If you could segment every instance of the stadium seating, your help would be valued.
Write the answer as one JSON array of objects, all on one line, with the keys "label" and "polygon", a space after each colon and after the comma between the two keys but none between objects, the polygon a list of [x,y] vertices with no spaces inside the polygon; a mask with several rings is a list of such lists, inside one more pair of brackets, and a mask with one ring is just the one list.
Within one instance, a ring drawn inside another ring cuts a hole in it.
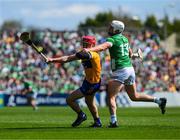
[{"label": "stadium seating", "polygon": [[[3,91],[8,94],[18,94],[22,87],[22,80],[26,79],[32,82],[35,90],[40,93],[45,94],[49,94],[53,92],[65,93],[69,93],[80,86],[83,79],[82,66],[80,65],[80,61],[76,61],[62,65],[60,64],[53,64],[47,65],[39,55],[34,52],[31,48],[24,45],[17,37],[17,32],[9,32],[5,31],[1,33],[0,48],[1,53],[0,58],[0,91]],[[152,32],[147,31],[143,32],[139,32],[135,34],[127,31],[126,35],[129,38],[130,44],[135,52],[139,47],[143,50],[144,54],[144,59],[142,63],[138,60],[133,60],[133,63],[137,76],[136,80],[137,84],[137,89],[140,93],[145,91],[151,94],[151,93],[164,91],[175,92],[180,91],[180,54],[175,54],[173,55],[165,51],[164,47],[160,45],[160,40],[158,35]],[[68,31],[62,32],[56,32],[44,30],[45,31],[37,31],[33,32],[32,37],[35,43],[43,45],[46,50],[45,53],[49,56],[54,56],[54,57],[71,54],[78,50],[80,48],[81,36],[77,31],[69,32]],[[106,82],[109,78],[110,70],[110,57],[108,51],[101,54],[103,71],[102,72],[102,84],[101,91],[105,91]],[[102,42],[106,39],[99,33],[94,33],[99,42]]]}]

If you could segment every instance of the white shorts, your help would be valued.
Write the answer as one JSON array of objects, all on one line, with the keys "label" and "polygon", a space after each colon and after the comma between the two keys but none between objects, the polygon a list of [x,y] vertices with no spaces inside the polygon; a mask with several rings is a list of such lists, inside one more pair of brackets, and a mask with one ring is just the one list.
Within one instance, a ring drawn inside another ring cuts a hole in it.
[{"label": "white shorts", "polygon": [[37,92],[33,92],[32,94],[26,94],[26,97],[34,99],[38,98],[37,97]]},{"label": "white shorts", "polygon": [[117,71],[112,72],[112,74],[111,78],[114,80],[116,80],[125,85],[131,85],[135,83],[135,72],[133,67],[127,67],[125,68],[115,70]]}]

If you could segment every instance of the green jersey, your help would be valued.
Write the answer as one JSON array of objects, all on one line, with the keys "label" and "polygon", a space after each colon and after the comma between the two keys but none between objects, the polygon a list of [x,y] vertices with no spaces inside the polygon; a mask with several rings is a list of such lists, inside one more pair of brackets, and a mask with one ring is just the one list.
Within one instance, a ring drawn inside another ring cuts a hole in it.
[{"label": "green jersey", "polygon": [[[34,86],[32,81],[26,81],[26,82],[24,82],[24,89],[29,90],[29,92],[27,94],[31,94],[37,91],[37,89],[35,85]],[[30,90],[29,89],[30,89]]]},{"label": "green jersey", "polygon": [[126,67],[132,67],[131,58],[130,60],[129,53],[129,43],[128,39],[124,36],[120,34],[117,34],[112,36],[108,38],[107,37],[107,42],[111,43],[112,45],[109,49],[111,60],[111,65],[112,71]]}]

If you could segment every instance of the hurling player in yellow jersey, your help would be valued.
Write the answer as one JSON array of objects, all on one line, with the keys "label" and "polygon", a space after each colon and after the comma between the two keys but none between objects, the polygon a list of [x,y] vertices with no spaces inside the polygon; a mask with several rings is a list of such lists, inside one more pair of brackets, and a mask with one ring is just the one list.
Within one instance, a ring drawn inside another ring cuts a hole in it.
[{"label": "hurling player in yellow jersey", "polygon": [[[87,117],[86,115],[81,109],[76,101],[78,99],[85,97],[85,101],[94,119],[94,124],[90,126],[93,127],[100,127],[102,126],[101,121],[99,117],[98,110],[94,100],[95,92],[99,90],[100,86],[101,79],[100,76],[101,72],[101,68],[100,57],[98,53],[94,52],[83,52],[81,51],[74,54],[68,56],[64,56],[57,58],[47,58],[47,62],[50,63],[56,63],[56,62],[60,63],[64,63],[72,61],[81,59],[82,60],[82,64],[84,68],[85,74],[85,78],[81,87],[78,89],[74,91],[68,96],[66,100],[68,105],[78,114],[77,118],[72,124],[73,127],[75,127],[79,125],[84,121],[88,118]],[[83,48],[90,48],[96,45],[96,41],[95,37],[91,36],[83,36],[82,39]]]}]

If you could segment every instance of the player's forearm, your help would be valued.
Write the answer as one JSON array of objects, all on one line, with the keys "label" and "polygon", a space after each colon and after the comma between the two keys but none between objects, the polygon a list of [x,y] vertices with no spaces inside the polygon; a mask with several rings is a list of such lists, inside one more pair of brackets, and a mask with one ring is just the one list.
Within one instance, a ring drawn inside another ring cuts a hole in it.
[{"label": "player's forearm", "polygon": [[64,56],[56,58],[52,58],[47,62],[56,63],[66,63],[77,59],[75,55],[71,55],[69,56]]},{"label": "player's forearm", "polygon": [[89,51],[91,51],[98,52],[103,51],[110,47],[108,43],[104,43],[99,45],[98,45],[94,47],[86,49]]},{"label": "player's forearm", "polygon": [[50,62],[55,63],[64,63],[68,60],[68,56],[62,56],[64,57],[52,58],[51,58]]}]

